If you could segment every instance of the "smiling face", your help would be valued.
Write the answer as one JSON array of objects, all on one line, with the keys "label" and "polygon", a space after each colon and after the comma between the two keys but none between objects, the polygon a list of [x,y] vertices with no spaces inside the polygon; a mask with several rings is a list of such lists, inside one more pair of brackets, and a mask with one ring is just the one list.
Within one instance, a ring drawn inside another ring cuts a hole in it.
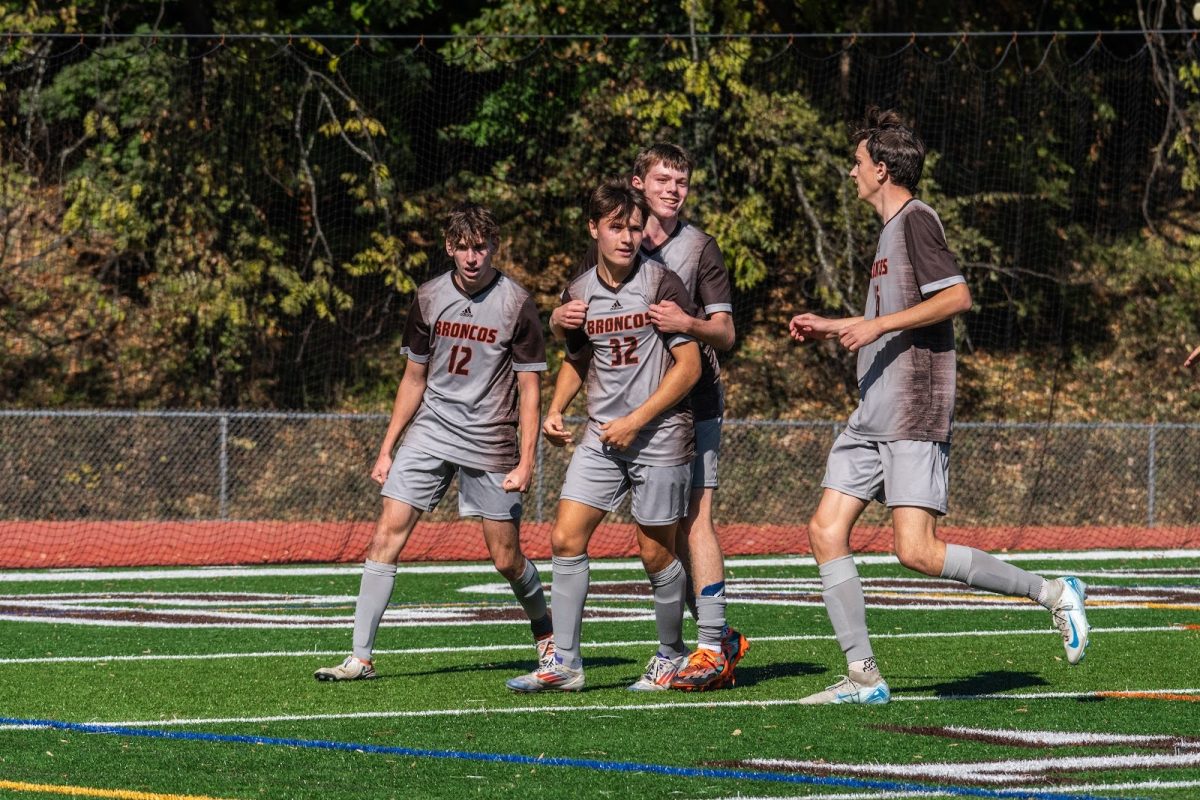
[{"label": "smiling face", "polygon": [[677,217],[688,195],[690,178],[689,172],[659,161],[649,168],[644,177],[635,175],[631,182],[634,187],[642,190],[650,206],[651,213],[661,221],[671,221]]},{"label": "smiling face", "polygon": [[462,288],[469,291],[483,286],[490,280],[494,272],[491,261],[496,249],[495,243],[480,239],[470,243],[463,239],[453,242],[447,240],[445,244],[447,255],[453,259],[457,277]]},{"label": "smiling face", "polygon": [[619,208],[597,222],[589,220],[589,232],[597,243],[600,258],[610,269],[623,270],[630,267],[636,257],[642,242],[644,223],[641,210],[635,206],[626,214]]}]

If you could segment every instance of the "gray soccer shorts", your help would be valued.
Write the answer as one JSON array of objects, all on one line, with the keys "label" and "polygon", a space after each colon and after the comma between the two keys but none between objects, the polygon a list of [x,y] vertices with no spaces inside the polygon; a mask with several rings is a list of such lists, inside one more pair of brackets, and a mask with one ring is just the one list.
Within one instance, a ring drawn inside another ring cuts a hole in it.
[{"label": "gray soccer shorts", "polygon": [[635,520],[642,525],[651,526],[667,525],[687,516],[692,470],[691,462],[673,466],[658,466],[634,464],[588,446],[578,446],[568,467],[560,497],[606,511],[616,510],[625,495],[632,490],[631,512]]},{"label": "gray soccer shorts", "polygon": [[844,432],[839,435],[830,451],[822,486],[866,501],[877,500],[889,507],[910,506],[925,508],[944,516],[948,509],[949,463],[950,443],[906,440],[880,442],[857,439]]},{"label": "gray soccer shorts", "polygon": [[442,499],[456,473],[459,479],[459,515],[464,516],[476,516],[492,520],[521,520],[521,493],[503,491],[502,485],[507,473],[496,473],[459,465],[439,457],[403,445],[397,450],[381,495],[407,504],[421,511],[432,511]]},{"label": "gray soccer shorts", "polygon": [[691,483],[692,489],[709,488],[718,488],[718,466],[723,418],[716,417],[711,419],[694,422],[696,456],[692,463],[692,476]]}]

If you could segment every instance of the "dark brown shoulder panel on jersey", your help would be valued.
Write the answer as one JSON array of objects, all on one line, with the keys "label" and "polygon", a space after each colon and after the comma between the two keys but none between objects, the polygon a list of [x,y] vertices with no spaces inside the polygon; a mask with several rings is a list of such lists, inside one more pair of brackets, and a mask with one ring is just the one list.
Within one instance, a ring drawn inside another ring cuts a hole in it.
[{"label": "dark brown shoulder panel on jersey", "polygon": [[512,342],[513,361],[518,364],[537,364],[544,363],[546,359],[544,339],[540,317],[532,297],[527,295],[519,311]]},{"label": "dark brown shoulder panel on jersey", "polygon": [[732,304],[732,297],[729,276],[721,251],[715,239],[710,238],[700,254],[698,271],[697,292],[701,314],[704,307],[725,304]]},{"label": "dark brown shoulder panel on jersey", "polygon": [[430,327],[425,319],[421,309],[419,291],[411,303],[403,339],[403,347],[417,356],[426,356],[430,354],[431,332]]},{"label": "dark brown shoulder panel on jersey", "polygon": [[906,251],[916,277],[918,287],[961,275],[961,271],[952,253],[950,252],[941,228],[934,216],[922,208],[915,208],[905,215],[903,222]]}]

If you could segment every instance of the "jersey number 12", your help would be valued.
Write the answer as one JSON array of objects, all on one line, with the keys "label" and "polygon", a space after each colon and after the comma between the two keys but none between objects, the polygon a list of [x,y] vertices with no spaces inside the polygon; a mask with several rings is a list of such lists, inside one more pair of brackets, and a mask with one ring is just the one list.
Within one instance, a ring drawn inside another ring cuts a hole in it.
[{"label": "jersey number 12", "polygon": [[451,347],[448,370],[452,374],[461,375],[465,376],[470,374],[467,366],[471,359],[473,351],[467,346],[455,345]]}]

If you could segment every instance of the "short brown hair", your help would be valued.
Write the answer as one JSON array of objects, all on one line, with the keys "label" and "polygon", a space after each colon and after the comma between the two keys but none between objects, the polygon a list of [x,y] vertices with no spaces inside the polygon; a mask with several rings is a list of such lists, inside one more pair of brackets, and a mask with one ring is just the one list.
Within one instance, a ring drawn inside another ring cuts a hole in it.
[{"label": "short brown hair", "polygon": [[644,179],[651,168],[660,163],[670,168],[686,172],[690,177],[694,164],[692,158],[684,148],[676,144],[659,142],[644,149],[637,155],[634,164],[633,174],[640,179]]},{"label": "short brown hair", "polygon": [[622,220],[627,220],[635,209],[640,210],[643,224],[648,218],[650,213],[649,206],[643,193],[630,185],[626,180],[610,179],[604,182],[591,193],[587,207],[588,219],[595,224],[617,212]]},{"label": "short brown hair", "polygon": [[482,205],[471,203],[464,203],[454,208],[447,217],[443,231],[445,240],[453,245],[462,242],[469,245],[481,241],[494,245],[499,242],[499,227],[490,211]]},{"label": "short brown hair", "polygon": [[874,162],[886,164],[893,183],[914,192],[921,176],[926,149],[923,142],[904,118],[894,110],[883,110],[870,105],[860,128],[852,135],[852,143],[856,148],[859,142],[865,141],[868,153]]}]

